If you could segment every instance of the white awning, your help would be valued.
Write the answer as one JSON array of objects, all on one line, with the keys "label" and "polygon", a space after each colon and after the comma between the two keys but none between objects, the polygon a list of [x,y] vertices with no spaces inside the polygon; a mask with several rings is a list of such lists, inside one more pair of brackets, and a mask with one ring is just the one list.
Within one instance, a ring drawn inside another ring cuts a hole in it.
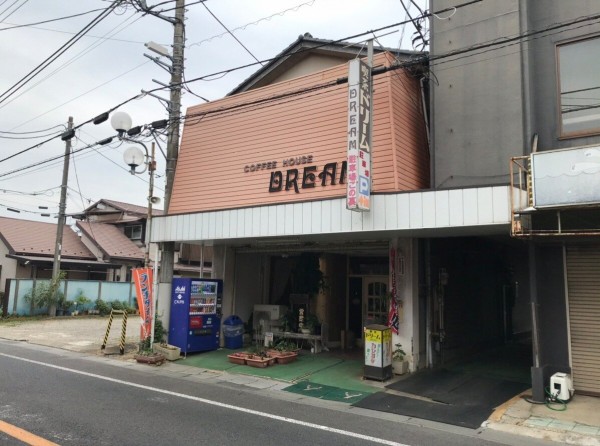
[{"label": "white awning", "polygon": [[372,211],[360,213],[346,210],[344,198],[315,201],[253,207],[188,214],[168,215],[153,218],[151,242],[203,242],[211,244],[240,244],[261,240],[267,243],[285,242],[291,240],[341,241],[391,237],[431,237],[461,235],[510,234],[510,186],[487,187],[372,195]]}]

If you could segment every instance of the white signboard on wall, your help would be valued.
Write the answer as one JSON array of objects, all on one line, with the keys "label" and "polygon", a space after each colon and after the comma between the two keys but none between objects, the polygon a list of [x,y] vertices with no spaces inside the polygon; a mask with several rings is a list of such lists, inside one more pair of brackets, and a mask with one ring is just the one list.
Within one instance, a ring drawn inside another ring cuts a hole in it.
[{"label": "white signboard on wall", "polygon": [[537,208],[550,207],[560,207],[564,206],[600,203],[600,146],[590,146],[574,149],[538,152],[531,155],[531,160],[533,195],[533,206]]},{"label": "white signboard on wall", "polygon": [[349,62],[348,89],[348,137],[347,160],[347,190],[346,205],[347,209],[357,211],[370,211],[371,176],[371,151],[372,129],[372,108],[371,69],[367,64],[357,59]]}]

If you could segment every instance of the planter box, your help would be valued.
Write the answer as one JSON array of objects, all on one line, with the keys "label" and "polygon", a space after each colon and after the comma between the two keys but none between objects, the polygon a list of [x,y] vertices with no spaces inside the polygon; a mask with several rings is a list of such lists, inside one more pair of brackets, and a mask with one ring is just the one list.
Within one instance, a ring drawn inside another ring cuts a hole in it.
[{"label": "planter box", "polygon": [[150,355],[144,355],[138,354],[134,356],[134,357],[138,363],[143,363],[153,365],[160,365],[165,362],[166,359],[162,354],[158,353],[154,353]]},{"label": "planter box", "polygon": [[153,344],[153,350],[154,352],[162,354],[167,360],[172,361],[176,360],[180,358],[181,349],[178,347],[170,345],[165,346],[158,344]]},{"label": "planter box", "polygon": [[246,360],[248,355],[243,353],[235,353],[228,355],[228,358],[229,362],[239,365],[244,365],[246,364]]},{"label": "planter box", "polygon": [[402,375],[408,372],[408,362],[403,360],[401,361],[397,360],[393,360],[395,361],[392,361],[392,369],[394,374],[398,375]]},{"label": "planter box", "polygon": [[260,368],[264,368],[268,366],[271,362],[275,360],[274,358],[264,358],[264,359],[257,356],[253,357],[250,357],[246,358],[246,365],[253,367]]},{"label": "planter box", "polygon": [[276,358],[278,364],[287,364],[293,362],[297,359],[298,354],[294,352],[287,352],[283,353],[280,353],[274,357]]}]

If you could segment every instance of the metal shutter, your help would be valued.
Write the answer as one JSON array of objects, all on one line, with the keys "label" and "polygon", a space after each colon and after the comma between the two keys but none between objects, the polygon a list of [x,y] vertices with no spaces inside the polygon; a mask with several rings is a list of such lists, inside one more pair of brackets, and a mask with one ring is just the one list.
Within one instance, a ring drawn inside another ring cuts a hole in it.
[{"label": "metal shutter", "polygon": [[567,266],[568,301],[569,309],[571,353],[573,381],[575,390],[582,393],[600,394],[600,246],[589,246],[583,247],[575,246],[567,248],[566,262]]}]

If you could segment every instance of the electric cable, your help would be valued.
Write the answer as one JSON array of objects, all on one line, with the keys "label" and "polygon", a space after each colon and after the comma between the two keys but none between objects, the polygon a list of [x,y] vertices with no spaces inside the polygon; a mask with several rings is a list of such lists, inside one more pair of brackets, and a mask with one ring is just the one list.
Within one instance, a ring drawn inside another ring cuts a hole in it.
[{"label": "electric cable", "polygon": [[[82,50],[68,60],[31,86],[0,106],[0,109],[2,109],[45,81],[61,71],[82,57],[106,42],[106,40],[98,40]],[[136,15],[132,15],[110,30],[105,33],[105,36],[112,32],[112,36],[116,35],[129,27],[142,18],[141,16],[129,24],[124,25]],[[136,68],[140,66],[139,64]],[[14,128],[20,127],[18,126]]]},{"label": "electric cable", "polygon": [[[0,16],[4,14],[6,12],[14,5],[20,1],[21,0],[16,0],[12,3],[5,9],[1,12],[0,11]],[[4,20],[3,18],[0,22],[0,23]],[[3,5],[5,2],[2,3],[2,4]]]},{"label": "electric cable", "polygon": [[2,22],[7,19],[21,8],[30,0],[24,0],[23,3],[13,10],[12,12],[2,19]]},{"label": "electric cable", "polygon": [[62,124],[59,124],[46,129],[39,130],[35,131],[22,132],[2,131],[0,129],[0,134],[23,135],[38,133],[44,133],[59,127],[63,128],[63,130],[66,129],[66,126]]},{"label": "electric cable", "polygon": [[[288,9],[275,13],[269,16],[258,19],[254,21],[238,27],[232,29],[231,32],[240,30],[244,30],[251,25],[257,25],[263,21],[269,21],[276,16],[282,16],[286,13],[292,11],[297,11],[303,6],[312,6],[316,0],[310,0],[312,1],[305,2]],[[229,34],[229,32],[225,32],[193,43],[188,46],[188,50],[189,49],[194,46],[199,46],[203,43],[208,42],[214,39],[223,37]]]},{"label": "electric cable", "polygon": [[100,7],[99,9],[95,9],[85,12],[57,18],[36,22],[25,24],[13,25],[9,27],[1,28],[0,27],[0,31],[6,31],[26,27],[33,27],[36,25],[49,23],[59,21],[65,20],[89,14],[95,12],[100,11],[105,9]]},{"label": "electric cable", "polygon": [[246,52],[257,62],[262,65],[264,65],[264,63],[258,60],[258,58],[239,40],[215,14],[209,9],[205,2],[201,2],[204,7],[215,20],[233,37],[235,41],[239,43]]},{"label": "electric cable", "polygon": [[[572,21],[555,24],[542,30],[522,33],[518,36],[474,46],[469,47],[465,49],[453,51],[442,55],[434,56],[421,57],[414,60],[402,63],[388,69],[389,70],[401,69],[409,66],[413,66],[429,59],[438,60],[449,57],[483,48],[488,48],[497,45],[505,44],[508,39],[512,40],[529,37],[552,30],[569,26],[574,24],[597,19],[599,16],[588,16],[581,17]],[[193,79],[185,82],[186,84],[216,75],[226,73],[247,67],[256,64],[254,63],[208,75]],[[107,113],[110,113],[129,102],[140,97],[140,95],[136,95],[111,108]],[[11,156],[11,158],[24,152],[40,146],[48,141],[45,141]],[[466,6],[483,0],[475,0],[461,5],[457,5],[456,8]],[[95,118],[92,118],[75,127],[76,129],[91,122]],[[359,34],[356,36],[372,33],[379,30],[375,30]],[[437,15],[453,8],[446,8],[445,10],[437,11]],[[162,90],[166,87],[160,87],[150,91],[152,92]],[[387,28],[397,25],[395,24],[383,28]]]},{"label": "electric cable", "polygon": [[20,80],[0,94],[0,104],[13,95],[65,52],[79,40],[80,40],[82,36],[111,14],[111,12],[124,0],[115,0],[112,4],[89,23],[72,38],[64,44],[41,63],[37,66]]}]

